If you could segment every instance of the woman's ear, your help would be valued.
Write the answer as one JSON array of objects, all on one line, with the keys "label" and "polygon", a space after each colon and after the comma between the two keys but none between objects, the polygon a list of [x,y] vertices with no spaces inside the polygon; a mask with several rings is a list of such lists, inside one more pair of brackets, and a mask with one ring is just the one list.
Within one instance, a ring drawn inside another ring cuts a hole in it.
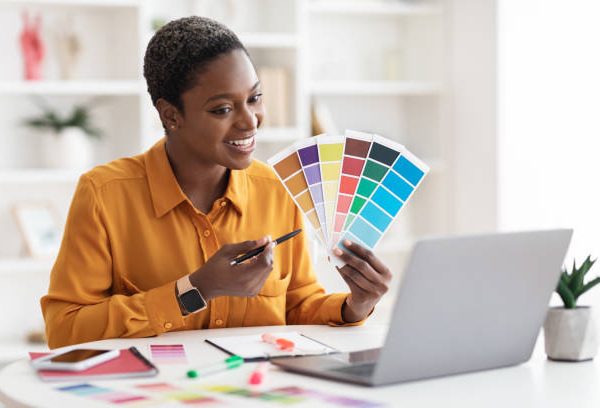
[{"label": "woman's ear", "polygon": [[156,103],[155,106],[158,111],[163,126],[168,132],[172,132],[177,130],[181,123],[180,114],[178,109],[172,104],[163,98],[159,98]]}]

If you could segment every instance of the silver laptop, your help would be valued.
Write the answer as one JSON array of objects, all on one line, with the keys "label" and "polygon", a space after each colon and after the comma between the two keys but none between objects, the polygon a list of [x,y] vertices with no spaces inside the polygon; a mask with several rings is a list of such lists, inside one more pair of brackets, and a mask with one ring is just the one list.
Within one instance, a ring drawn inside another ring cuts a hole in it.
[{"label": "silver laptop", "polygon": [[551,295],[557,284],[561,268],[573,230],[549,230],[541,231],[427,239],[418,242],[415,246],[405,272],[390,322],[390,326],[383,348],[335,355],[276,359],[271,362],[287,370],[342,381],[374,386],[515,365],[527,361],[530,357],[541,326],[545,317]]}]

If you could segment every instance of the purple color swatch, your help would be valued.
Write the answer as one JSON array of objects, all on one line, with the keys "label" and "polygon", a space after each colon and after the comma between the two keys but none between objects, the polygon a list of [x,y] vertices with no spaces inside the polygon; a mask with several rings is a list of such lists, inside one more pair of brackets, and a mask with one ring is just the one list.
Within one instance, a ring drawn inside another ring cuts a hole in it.
[{"label": "purple color swatch", "polygon": [[316,184],[321,182],[320,166],[318,165],[319,164],[308,167],[304,167],[304,171],[307,182],[310,185]]},{"label": "purple color swatch", "polygon": [[306,166],[315,163],[319,162],[318,146],[316,145],[309,146],[298,150],[298,153],[303,166]]},{"label": "purple color swatch", "polygon": [[310,193],[313,199],[315,206],[324,201],[321,186],[319,185],[312,185],[308,188],[310,189]]}]

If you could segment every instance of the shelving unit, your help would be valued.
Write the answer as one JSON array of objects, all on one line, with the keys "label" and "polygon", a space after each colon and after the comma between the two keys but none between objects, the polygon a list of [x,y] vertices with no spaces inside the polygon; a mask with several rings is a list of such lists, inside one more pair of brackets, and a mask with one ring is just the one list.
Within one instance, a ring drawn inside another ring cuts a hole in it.
[{"label": "shelving unit", "polygon": [[[454,120],[462,114],[461,133],[468,127],[467,115],[454,109],[458,87],[467,89],[471,85],[463,81],[459,86],[451,82],[455,71],[460,71],[460,61],[452,60],[455,30],[467,37],[468,30],[454,22],[464,6],[461,1],[389,0],[337,1],[329,0],[177,0],[169,2],[153,0],[6,0],[0,4],[0,24],[7,35],[0,36],[0,49],[4,50],[7,63],[0,66],[0,127],[5,130],[0,141],[0,287],[6,290],[16,283],[15,275],[30,283],[33,276],[47,277],[51,262],[19,258],[18,232],[10,215],[10,206],[17,202],[46,200],[56,207],[64,222],[72,193],[80,175],[78,171],[41,168],[36,150],[38,139],[21,125],[21,120],[37,111],[31,98],[45,97],[52,103],[66,106],[98,99],[102,102],[93,111],[106,136],[97,146],[96,164],[136,154],[146,149],[162,136],[162,128],[148,97],[142,74],[142,58],[147,44],[153,33],[150,22],[157,18],[168,20],[191,14],[201,14],[221,20],[239,34],[257,67],[279,67],[286,69],[288,81],[287,94],[288,122],[259,129],[257,157],[263,160],[298,139],[310,136],[310,114],[313,101],[326,106],[340,131],[348,128],[377,133],[401,142],[431,166],[431,172],[418,193],[379,247],[378,253],[395,269],[418,236],[445,233],[458,229],[451,221],[456,199],[451,195],[456,182],[454,152],[460,144],[460,135],[455,129]],[[60,81],[56,62],[52,58],[54,44],[49,39],[44,81],[26,83],[22,78],[17,37],[21,26],[20,14],[23,9],[38,11],[44,15],[44,37],[50,39],[51,29],[63,16],[70,15],[83,44],[80,67],[75,79]],[[322,263],[324,258],[316,254],[317,270],[327,271],[320,279],[329,290],[344,289],[341,279]],[[29,296],[38,298],[45,289],[38,286]],[[22,313],[39,314],[39,307],[31,306]],[[238,8],[236,12],[227,9],[229,4]],[[473,113],[480,107],[472,102]],[[6,299],[19,300],[11,293]],[[0,348],[4,333],[0,330]]]},{"label": "shelving unit", "polygon": [[367,95],[396,96],[427,95],[436,95],[440,93],[441,88],[440,84],[415,81],[404,81],[382,80],[377,81],[369,80],[358,80],[352,81],[334,80],[312,81],[311,90],[312,95],[336,95],[359,96]]},{"label": "shelving unit", "polygon": [[73,80],[53,81],[48,81],[47,80],[34,82],[19,81],[9,82],[0,82],[0,95],[59,95],[82,96],[90,95],[99,96],[117,96],[122,95],[141,96],[145,90],[145,84],[137,80],[97,80],[77,81]]},{"label": "shelving unit", "polygon": [[345,14],[365,16],[382,16],[386,17],[411,16],[441,14],[442,9],[439,5],[424,4],[421,2],[414,2],[408,1],[404,2],[382,1],[366,1],[351,0],[342,2],[329,0],[317,0],[310,3],[309,8],[309,12],[317,14],[332,14],[334,15]]}]

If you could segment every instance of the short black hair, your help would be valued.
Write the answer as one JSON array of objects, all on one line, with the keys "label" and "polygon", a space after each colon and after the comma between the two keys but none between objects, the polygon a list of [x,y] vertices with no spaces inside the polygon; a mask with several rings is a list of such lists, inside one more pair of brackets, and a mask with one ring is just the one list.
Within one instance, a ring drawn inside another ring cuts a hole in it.
[{"label": "short black hair", "polygon": [[146,50],[143,69],[149,93],[154,105],[161,97],[183,112],[182,93],[190,89],[195,85],[194,80],[207,64],[221,55],[239,49],[249,54],[234,32],[221,23],[205,17],[191,16],[171,21],[158,30],[151,39]]}]

